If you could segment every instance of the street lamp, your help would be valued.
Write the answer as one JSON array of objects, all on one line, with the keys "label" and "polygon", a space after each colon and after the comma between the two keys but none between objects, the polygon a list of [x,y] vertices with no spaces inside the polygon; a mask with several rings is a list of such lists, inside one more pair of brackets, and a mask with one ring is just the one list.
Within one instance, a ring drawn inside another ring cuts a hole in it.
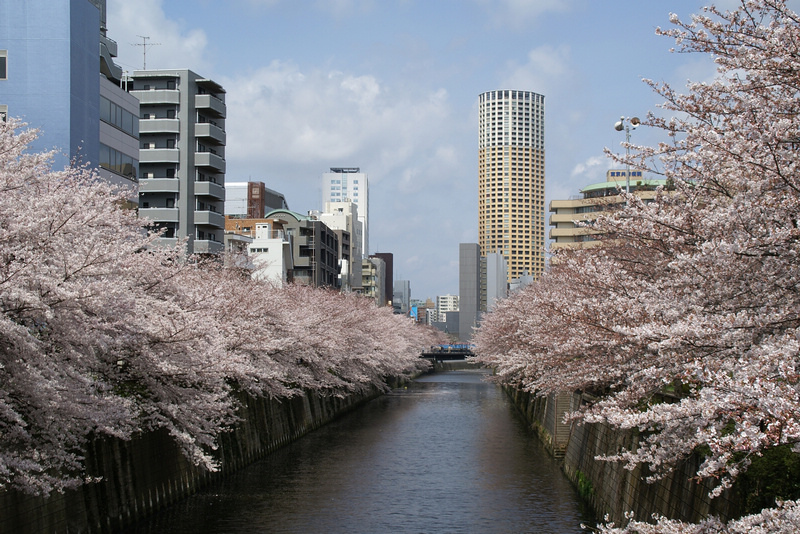
[{"label": "street lamp", "polygon": [[641,124],[641,120],[637,117],[633,117],[627,118],[623,116],[615,123],[614,127],[616,131],[625,131],[626,135],[626,193],[630,193],[630,165],[629,161],[630,151],[630,133],[631,129],[635,129]]}]

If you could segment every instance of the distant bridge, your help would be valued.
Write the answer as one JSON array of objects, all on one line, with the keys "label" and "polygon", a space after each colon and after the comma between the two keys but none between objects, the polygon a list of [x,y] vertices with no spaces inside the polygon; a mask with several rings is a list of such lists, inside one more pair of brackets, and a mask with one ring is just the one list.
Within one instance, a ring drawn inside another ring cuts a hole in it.
[{"label": "distant bridge", "polygon": [[421,357],[428,359],[441,361],[444,360],[464,360],[474,356],[472,349],[475,345],[467,344],[449,344],[445,345],[436,345],[431,347],[427,350],[422,352]]}]

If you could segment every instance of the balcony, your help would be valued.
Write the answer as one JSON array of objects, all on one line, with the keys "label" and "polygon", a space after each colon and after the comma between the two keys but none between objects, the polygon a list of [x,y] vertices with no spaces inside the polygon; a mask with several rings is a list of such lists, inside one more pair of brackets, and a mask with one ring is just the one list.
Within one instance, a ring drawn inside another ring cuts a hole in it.
[{"label": "balcony", "polygon": [[567,237],[572,237],[586,235],[597,235],[603,233],[588,227],[576,227],[574,228],[554,228],[550,230],[549,235],[551,239]]},{"label": "balcony", "polygon": [[140,134],[150,134],[165,133],[178,134],[180,130],[179,119],[158,118],[160,119],[141,119],[139,123],[139,128]]},{"label": "balcony", "polygon": [[209,138],[214,140],[218,145],[226,145],[226,134],[224,130],[210,123],[195,123],[195,136],[199,138]]},{"label": "balcony", "polygon": [[594,212],[559,214],[554,214],[550,216],[549,223],[552,225],[558,223],[570,223],[576,221],[587,221],[596,219],[601,213],[599,210]]},{"label": "balcony", "polygon": [[155,148],[156,149],[149,148],[147,149],[140,149],[139,154],[139,163],[179,163],[179,149]]},{"label": "balcony", "polygon": [[[195,166],[212,168],[217,172],[224,173],[226,168],[225,160],[221,157],[210,152],[195,152]],[[140,162],[144,162],[143,161],[140,155]]]},{"label": "balcony", "polygon": [[226,117],[226,105],[222,100],[209,94],[199,94],[195,96],[195,107],[198,109],[210,110],[219,117],[224,118]]},{"label": "balcony", "polygon": [[206,210],[194,212],[194,225],[201,225],[212,226],[217,228],[224,229],[225,225],[225,221],[224,216],[216,212]]},{"label": "balcony", "polygon": [[198,254],[217,254],[222,253],[224,249],[224,245],[222,242],[206,240],[197,240],[197,239],[193,241],[193,253]]},{"label": "balcony", "polygon": [[173,89],[159,89],[155,90],[136,90],[129,92],[139,100],[141,105],[170,104],[178,105],[180,101],[180,91]]},{"label": "balcony", "polygon": [[194,185],[194,194],[197,196],[210,196],[220,200],[225,200],[225,190],[221,185],[207,181],[197,181]]},{"label": "balcony", "polygon": [[180,183],[178,179],[174,178],[151,178],[147,179],[140,179],[139,184],[139,193],[178,193],[180,190]]},{"label": "balcony", "polygon": [[138,211],[139,217],[147,219],[154,222],[173,222],[177,223],[179,218],[179,208],[142,208],[140,207]]}]

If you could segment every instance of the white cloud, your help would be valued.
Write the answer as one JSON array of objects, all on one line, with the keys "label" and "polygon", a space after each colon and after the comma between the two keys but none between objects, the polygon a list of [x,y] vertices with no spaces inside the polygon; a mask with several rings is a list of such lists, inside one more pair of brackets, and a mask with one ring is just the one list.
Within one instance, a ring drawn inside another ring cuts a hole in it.
[{"label": "white cloud", "polygon": [[503,87],[518,89],[531,90],[545,95],[558,93],[557,88],[565,84],[574,75],[569,67],[571,60],[570,48],[566,46],[555,47],[547,45],[533,49],[528,53],[527,62],[523,64],[515,63],[509,63],[506,68],[507,72],[504,78]]},{"label": "white cloud", "polygon": [[568,11],[572,8],[573,0],[474,0],[479,4],[484,5],[488,16],[496,26],[509,27],[519,30],[527,28],[537,19],[548,13]]},{"label": "white cloud", "polygon": [[407,168],[401,180],[405,187],[416,189],[415,182],[432,178],[407,170],[419,166],[410,162],[413,158],[436,159],[443,153],[451,163],[454,157],[443,142],[445,130],[451,127],[448,94],[442,90],[420,95],[399,94],[372,75],[356,75],[318,70],[304,72],[292,62],[273,61],[270,65],[237,77],[218,80],[226,87],[228,112],[226,128],[229,134],[227,158],[243,166],[253,168],[282,163],[316,164],[320,169],[357,160],[362,167],[369,163],[376,180],[401,168]]},{"label": "white cloud", "polygon": [[328,12],[337,18],[345,17],[355,12],[365,12],[370,11],[374,8],[375,4],[374,0],[318,0],[315,5],[320,10]]},{"label": "white cloud", "polygon": [[[205,31],[195,28],[187,28],[179,22],[167,18],[163,8],[163,0],[139,0],[132,2],[121,0],[108,0],[107,8],[108,36],[118,42],[119,56],[116,61],[127,71],[142,69],[146,54],[146,65],[148,69],[168,69],[187,68],[206,76],[210,76],[211,64],[208,59],[207,44],[208,40]],[[142,35],[150,39],[143,40]]]}]

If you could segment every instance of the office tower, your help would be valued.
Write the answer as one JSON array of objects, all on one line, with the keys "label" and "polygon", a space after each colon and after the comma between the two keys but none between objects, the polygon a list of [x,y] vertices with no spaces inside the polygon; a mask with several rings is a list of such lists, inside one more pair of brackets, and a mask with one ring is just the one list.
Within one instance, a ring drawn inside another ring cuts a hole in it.
[{"label": "office tower", "polygon": [[537,278],[544,270],[544,189],[545,185],[544,96],[530,91],[497,90],[483,93],[479,96],[479,177],[479,243],[482,255],[499,252],[506,258],[509,280],[517,278],[527,271]]},{"label": "office tower", "polygon": [[458,334],[459,340],[466,342],[470,340],[474,328],[478,325],[480,308],[481,270],[481,252],[478,244],[470,243],[459,243],[459,319]]},{"label": "office tower", "polygon": [[115,184],[135,186],[138,166],[138,101],[119,87],[123,69],[114,63],[118,44],[106,36],[106,0],[27,0],[0,3],[0,116],[20,118],[30,127],[40,129],[40,137],[30,146],[33,151],[57,149],[53,167],[61,168],[70,163],[87,164],[97,169],[100,175]]},{"label": "office tower", "polygon": [[410,309],[411,293],[410,280],[396,280],[393,285],[393,293],[392,304],[394,313],[407,315]]},{"label": "office tower", "polygon": [[224,228],[226,116],[225,90],[217,83],[186,69],[171,70],[143,70],[134,72],[129,90],[140,102],[140,168],[139,215],[151,219],[156,227],[164,229],[163,241],[169,246],[181,239],[188,238],[188,253],[222,253]]},{"label": "office tower", "polygon": [[507,267],[505,257],[499,253],[490,253],[481,258],[481,285],[480,308],[482,312],[490,311],[496,302],[507,297],[509,284],[507,277]]},{"label": "office tower", "polygon": [[322,206],[327,202],[341,202],[350,201],[357,205],[358,219],[362,224],[362,235],[361,252],[366,257],[369,253],[369,234],[368,230],[369,212],[369,186],[367,174],[360,172],[360,168],[330,168],[330,172],[322,174]]}]

